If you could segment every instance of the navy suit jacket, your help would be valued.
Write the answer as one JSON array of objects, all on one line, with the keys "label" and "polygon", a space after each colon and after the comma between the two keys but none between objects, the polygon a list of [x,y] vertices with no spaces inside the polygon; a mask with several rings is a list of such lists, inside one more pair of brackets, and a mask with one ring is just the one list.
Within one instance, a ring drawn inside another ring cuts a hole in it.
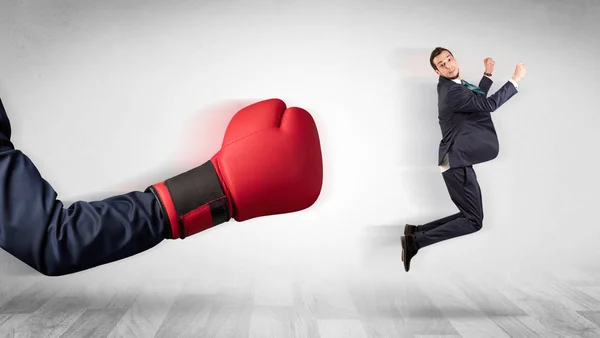
[{"label": "navy suit jacket", "polygon": [[437,88],[438,96],[438,115],[442,136],[439,147],[438,165],[442,164],[445,155],[448,154],[450,167],[459,167],[468,166],[488,161],[496,158],[499,152],[499,142],[492,119],[491,114],[518,92],[512,82],[508,81],[497,91],[488,98],[487,94],[493,82],[490,78],[484,76],[478,85],[486,94],[477,93],[447,78],[440,76]]}]

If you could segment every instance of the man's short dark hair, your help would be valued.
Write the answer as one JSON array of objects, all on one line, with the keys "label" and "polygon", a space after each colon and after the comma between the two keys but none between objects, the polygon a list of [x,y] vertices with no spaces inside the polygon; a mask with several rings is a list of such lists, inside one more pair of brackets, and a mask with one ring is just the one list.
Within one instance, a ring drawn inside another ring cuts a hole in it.
[{"label": "man's short dark hair", "polygon": [[441,47],[436,47],[431,53],[430,59],[430,63],[432,67],[434,70],[438,70],[437,66],[434,64],[433,59],[439,55],[444,51],[447,51],[451,55],[453,56],[452,51],[451,53],[448,49]]}]

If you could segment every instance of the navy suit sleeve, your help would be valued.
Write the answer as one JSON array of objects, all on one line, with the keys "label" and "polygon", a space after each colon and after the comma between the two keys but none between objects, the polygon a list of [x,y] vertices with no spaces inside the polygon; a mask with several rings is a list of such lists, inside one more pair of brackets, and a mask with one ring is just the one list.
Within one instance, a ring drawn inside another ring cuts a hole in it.
[{"label": "navy suit sleeve", "polygon": [[57,198],[57,194],[50,184],[42,177],[30,159],[22,152],[14,148],[10,140],[11,127],[5,110],[0,100],[0,247],[43,274],[55,276],[73,273],[125,258],[149,249],[165,239],[165,224],[157,199],[149,192],[134,191],[95,202],[77,201],[67,208]]},{"label": "navy suit sleeve", "polygon": [[483,90],[486,93],[486,97],[490,89],[493,82],[489,77],[485,76],[483,76],[479,83],[478,87]]},{"label": "navy suit sleeve", "polygon": [[497,92],[488,97],[476,93],[461,86],[453,86],[449,89],[448,96],[449,104],[455,113],[469,113],[492,112],[499,108],[501,106],[517,93],[515,86],[508,80]]}]

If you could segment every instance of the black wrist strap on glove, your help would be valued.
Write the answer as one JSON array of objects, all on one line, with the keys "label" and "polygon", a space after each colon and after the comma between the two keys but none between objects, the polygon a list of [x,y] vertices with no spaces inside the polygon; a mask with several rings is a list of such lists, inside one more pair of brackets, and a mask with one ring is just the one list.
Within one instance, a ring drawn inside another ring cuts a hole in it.
[{"label": "black wrist strap on glove", "polygon": [[170,232],[168,235],[170,239],[184,238],[205,230],[213,226],[229,221],[231,217],[228,201],[212,162],[208,161],[202,165],[149,187],[145,191],[150,191],[156,196],[168,224],[167,228]]}]

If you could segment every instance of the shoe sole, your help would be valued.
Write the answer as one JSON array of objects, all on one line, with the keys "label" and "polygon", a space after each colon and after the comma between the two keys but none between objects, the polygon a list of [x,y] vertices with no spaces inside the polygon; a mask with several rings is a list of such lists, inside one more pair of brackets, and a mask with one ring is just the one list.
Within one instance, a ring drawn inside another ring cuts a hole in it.
[{"label": "shoe sole", "polygon": [[404,237],[401,237],[401,243],[402,251],[401,255],[402,261],[403,263],[405,259],[405,242]]},{"label": "shoe sole", "polygon": [[406,262],[406,242],[405,237],[401,237],[401,244],[403,249],[402,252],[402,260],[404,264],[405,271],[408,272],[410,267],[409,265],[410,264]]}]

